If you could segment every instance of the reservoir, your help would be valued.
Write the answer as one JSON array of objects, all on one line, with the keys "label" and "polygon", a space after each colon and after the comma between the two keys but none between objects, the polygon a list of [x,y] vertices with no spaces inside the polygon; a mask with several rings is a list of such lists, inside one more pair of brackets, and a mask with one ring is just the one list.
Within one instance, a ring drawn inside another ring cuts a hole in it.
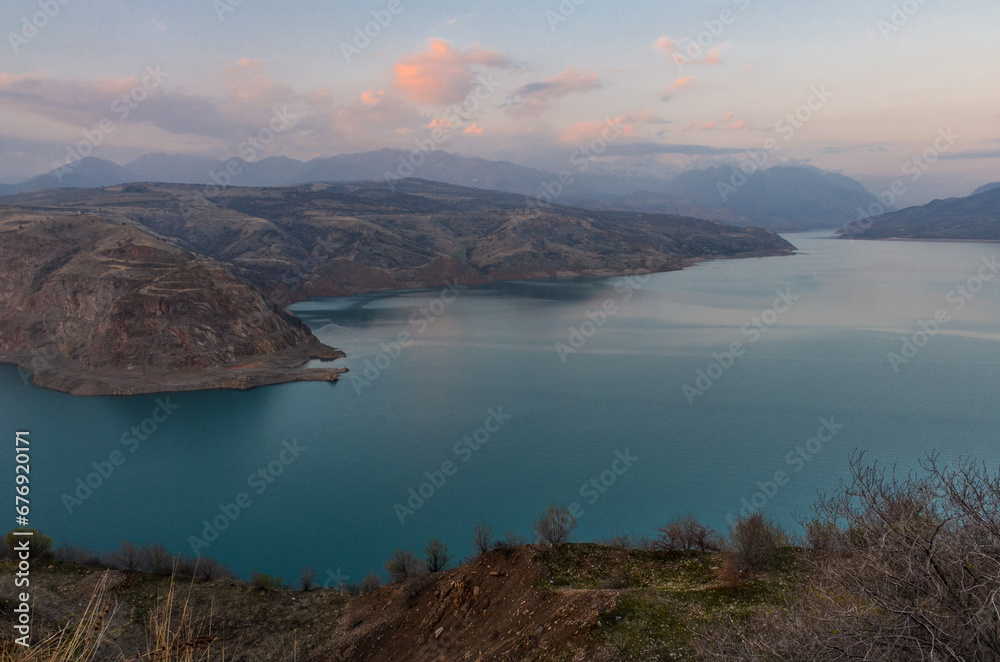
[{"label": "reservoir", "polygon": [[[461,558],[471,553],[472,528],[480,521],[530,537],[531,523],[551,502],[572,507],[580,519],[574,540],[595,540],[618,533],[648,535],[677,515],[693,515],[721,532],[741,509],[758,508],[794,530],[807,517],[816,495],[836,488],[856,450],[904,473],[935,449],[947,460],[974,456],[995,470],[1000,457],[1000,281],[997,244],[846,241],[817,233],[786,236],[800,251],[795,256],[706,262],[680,272],[612,278],[521,282],[310,300],[291,307],[325,343],[344,349],[351,372],[337,384],[304,382],[256,389],[126,397],[77,398],[25,384],[16,367],[0,365],[0,417],[6,434],[28,429],[32,442],[32,525],[62,542],[108,552],[124,540],[165,543],[172,552],[209,554],[245,576],[255,569],[294,582],[303,566],[316,568],[321,583],[337,572],[355,582],[381,566],[395,547],[420,552],[430,538],[439,537]],[[0,457],[3,476],[13,477],[13,451]]]}]

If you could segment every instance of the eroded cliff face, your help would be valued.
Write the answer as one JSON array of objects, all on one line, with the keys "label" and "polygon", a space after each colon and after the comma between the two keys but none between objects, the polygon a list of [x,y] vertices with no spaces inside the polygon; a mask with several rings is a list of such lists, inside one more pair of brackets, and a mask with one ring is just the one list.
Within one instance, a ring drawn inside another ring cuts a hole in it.
[{"label": "eroded cliff face", "polygon": [[304,324],[265,299],[254,287],[232,275],[226,268],[198,257],[156,237],[143,228],[89,215],[52,215],[15,208],[0,208],[0,341],[0,361],[12,362],[33,373],[36,384],[77,394],[126,394],[225,387],[239,388],[304,379],[336,380],[341,369],[297,370],[309,358],[336,359],[344,353],[321,344]]}]

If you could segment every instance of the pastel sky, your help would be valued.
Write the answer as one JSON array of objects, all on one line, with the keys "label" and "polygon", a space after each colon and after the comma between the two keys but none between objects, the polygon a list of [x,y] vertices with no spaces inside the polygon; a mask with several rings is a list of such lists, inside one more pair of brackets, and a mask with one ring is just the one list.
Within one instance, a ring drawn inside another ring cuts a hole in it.
[{"label": "pastel sky", "polygon": [[[437,0],[285,1],[265,0],[6,0],[0,8],[0,182],[13,182],[49,170],[83,140],[98,143],[92,154],[123,164],[146,152],[192,153],[224,158],[236,155],[242,142],[268,125],[277,109],[296,119],[256,156],[286,156],[302,159],[387,147],[414,149],[438,128],[439,148],[559,171],[572,155],[617,121],[618,135],[600,163],[604,169],[669,174],[680,168],[739,161],[772,138],[779,144],[771,162],[803,162],[856,177],[877,193],[900,177],[908,183],[903,205],[972,192],[973,187],[1000,180],[1000,23],[995,0],[738,0],[647,2],[632,0],[487,0],[471,3]],[[939,150],[914,182],[911,159],[936,145]],[[778,125],[787,114],[799,111],[799,120]],[[468,113],[456,114],[452,106],[467,101]]]}]

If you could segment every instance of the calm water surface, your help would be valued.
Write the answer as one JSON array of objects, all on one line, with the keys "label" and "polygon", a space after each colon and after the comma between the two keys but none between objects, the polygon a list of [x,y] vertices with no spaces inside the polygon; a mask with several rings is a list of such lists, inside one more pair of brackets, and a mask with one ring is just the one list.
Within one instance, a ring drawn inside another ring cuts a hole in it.
[{"label": "calm water surface", "polygon": [[[169,395],[177,409],[148,436],[158,396],[78,398],[24,385],[15,367],[0,365],[0,419],[9,438],[17,428],[32,432],[33,524],[64,542],[104,551],[124,540],[165,542],[173,551],[191,551],[191,536],[204,537],[204,526],[242,493],[249,503],[204,551],[245,575],[255,568],[294,581],[304,564],[361,579],[398,547],[419,551],[430,537],[440,537],[462,556],[470,552],[472,527],[480,521],[528,535],[532,519],[551,502],[574,505],[581,514],[577,539],[587,540],[622,532],[646,535],[676,515],[693,514],[719,530],[747,499],[789,526],[806,514],[817,493],[836,488],[855,449],[908,469],[933,448],[948,458],[972,455],[995,466],[1000,460],[1000,279],[973,284],[968,299],[956,291],[1000,252],[995,244],[852,242],[813,234],[788,237],[801,251],[797,256],[704,263],[688,270],[629,281],[620,278],[506,283],[448,293],[435,290],[312,300],[293,307],[323,341],[345,349],[353,376],[337,384],[300,383],[239,392],[220,391]],[[951,318],[904,363],[888,358],[940,310]],[[66,501],[117,450],[123,462],[85,499]],[[0,456],[5,485],[11,485],[13,453]],[[837,435],[810,443],[826,419]],[[413,340],[399,351],[393,344],[403,332]],[[785,485],[768,485],[778,471],[786,472]],[[742,354],[731,361],[725,354],[739,341]],[[777,304],[779,290],[795,305]]]}]

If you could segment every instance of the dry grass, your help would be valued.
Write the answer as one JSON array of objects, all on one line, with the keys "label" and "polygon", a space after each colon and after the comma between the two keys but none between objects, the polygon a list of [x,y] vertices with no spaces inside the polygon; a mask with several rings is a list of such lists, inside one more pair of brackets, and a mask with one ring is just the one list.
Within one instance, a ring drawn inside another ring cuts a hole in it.
[{"label": "dry grass", "polygon": [[156,607],[150,611],[145,621],[146,639],[145,651],[127,659],[109,636],[111,624],[121,605],[114,589],[110,587],[110,572],[104,572],[100,578],[80,618],[71,618],[56,633],[26,647],[9,642],[0,643],[0,662],[103,662],[107,660],[126,662],[211,662],[226,659],[225,650],[212,648],[218,640],[212,636],[212,613],[195,619],[190,603],[190,588],[185,596],[179,595],[175,578],[171,578],[166,594],[158,597]]}]

